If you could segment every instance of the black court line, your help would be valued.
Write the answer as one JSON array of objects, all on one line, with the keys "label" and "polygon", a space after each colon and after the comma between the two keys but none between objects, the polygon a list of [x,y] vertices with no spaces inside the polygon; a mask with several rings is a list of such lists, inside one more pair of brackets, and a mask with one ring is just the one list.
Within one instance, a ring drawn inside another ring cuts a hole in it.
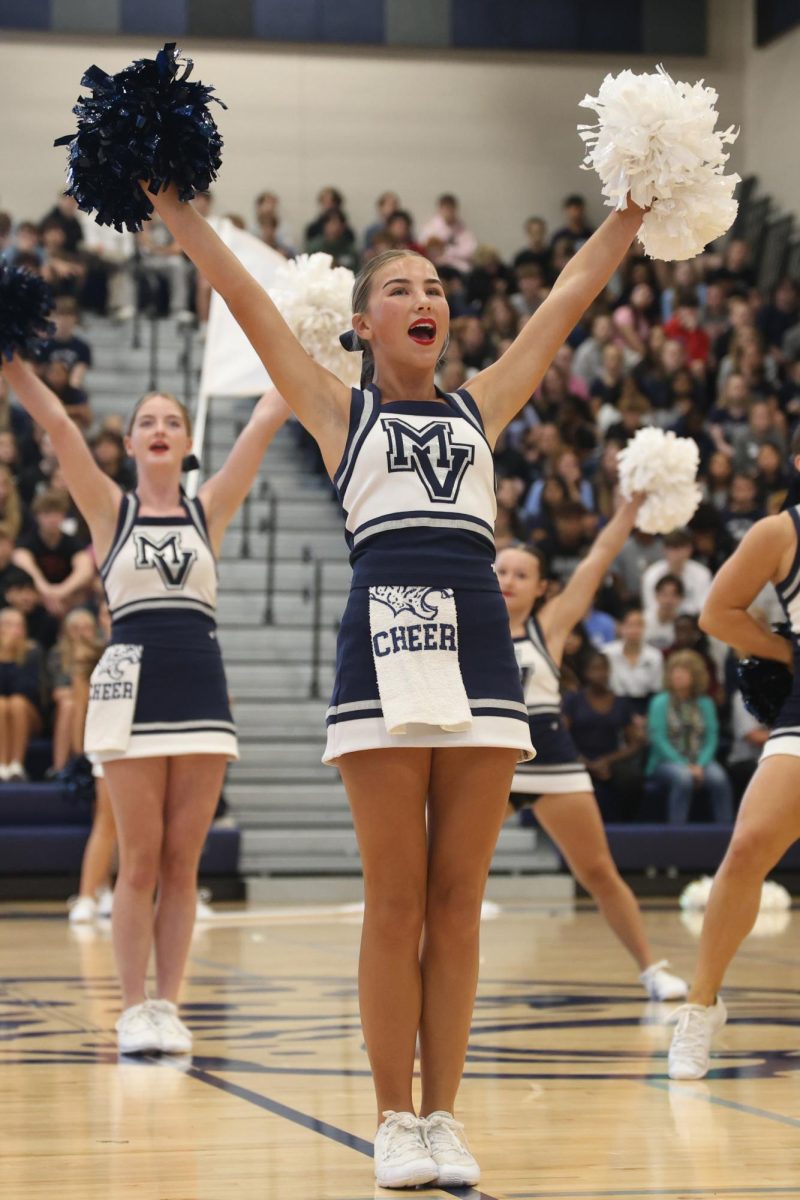
[{"label": "black court line", "polygon": [[[297,1125],[328,1138],[371,1159],[373,1155],[372,1143],[327,1122],[311,1116],[252,1090],[228,1081],[199,1068],[191,1067],[183,1073],[201,1082],[245,1101]],[[471,1188],[440,1187],[429,1185],[432,1189],[463,1200],[500,1200],[497,1198]],[[162,1060],[167,1066],[169,1060]]]}]

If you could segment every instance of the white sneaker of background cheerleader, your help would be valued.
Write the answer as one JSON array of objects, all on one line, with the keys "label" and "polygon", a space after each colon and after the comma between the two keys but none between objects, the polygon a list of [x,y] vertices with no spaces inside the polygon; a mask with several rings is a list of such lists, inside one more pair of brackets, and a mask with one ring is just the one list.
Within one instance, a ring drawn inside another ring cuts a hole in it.
[{"label": "white sneaker of background cheerleader", "polygon": [[640,980],[651,999],[658,1001],[671,1001],[685,999],[688,994],[688,983],[666,969],[670,966],[668,960],[661,960],[650,966],[640,974]]},{"label": "white sneaker of background cheerleader", "polygon": [[713,1006],[687,1004],[677,1009],[672,1018],[677,1023],[669,1052],[669,1078],[676,1080],[690,1080],[703,1078],[709,1069],[711,1045],[714,1036],[725,1024],[728,1012],[719,996]]},{"label": "white sneaker of background cheerleader", "polygon": [[97,917],[103,919],[108,919],[112,916],[113,906],[113,893],[110,888],[105,887],[100,889],[97,895]]},{"label": "white sneaker of background cheerleader", "polygon": [[120,1054],[158,1053],[162,1048],[160,1032],[151,1011],[150,1002],[146,1001],[128,1008],[122,1013],[115,1026],[118,1036],[118,1049]]},{"label": "white sneaker of background cheerleader", "polygon": [[427,1135],[431,1154],[438,1167],[437,1182],[439,1186],[457,1187],[466,1186],[475,1186],[480,1180],[480,1168],[468,1146],[463,1124],[457,1121],[450,1112],[437,1111],[426,1117]]},{"label": "white sneaker of background cheerleader", "polygon": [[374,1144],[374,1162],[375,1176],[378,1186],[391,1188],[415,1186],[436,1181],[439,1173],[438,1165],[432,1156],[427,1137],[427,1122],[411,1113],[388,1110],[382,1114],[385,1119],[377,1131]]},{"label": "white sneaker of background cheerleader", "polygon": [[69,914],[68,919],[71,924],[88,924],[92,923],[97,915],[98,905],[94,898],[90,896],[77,896],[69,901]]},{"label": "white sneaker of background cheerleader", "polygon": [[158,999],[148,1001],[150,1016],[158,1032],[161,1051],[166,1054],[187,1054],[191,1052],[193,1039],[191,1032],[178,1016],[178,1010],[175,1004],[165,999]]}]

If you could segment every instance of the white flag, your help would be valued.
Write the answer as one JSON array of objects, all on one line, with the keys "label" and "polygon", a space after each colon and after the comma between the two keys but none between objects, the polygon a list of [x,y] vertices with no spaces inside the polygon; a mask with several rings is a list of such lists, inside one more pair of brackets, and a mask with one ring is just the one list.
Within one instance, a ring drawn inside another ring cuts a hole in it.
[{"label": "white flag", "polygon": [[[212,395],[258,395],[269,386],[270,380],[266,370],[221,297],[213,291],[211,301],[200,383],[200,402]],[[252,276],[267,290],[272,286],[276,271],[286,263],[286,259],[250,233],[240,229],[227,218],[219,224],[218,231],[222,239]]]}]

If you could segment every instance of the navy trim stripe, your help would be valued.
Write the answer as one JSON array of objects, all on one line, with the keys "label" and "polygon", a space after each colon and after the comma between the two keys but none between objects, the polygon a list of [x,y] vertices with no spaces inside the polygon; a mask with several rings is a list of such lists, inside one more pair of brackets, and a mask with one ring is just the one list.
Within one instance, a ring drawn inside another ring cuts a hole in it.
[{"label": "navy trim stripe", "polygon": [[151,725],[141,728],[134,725],[131,730],[131,736],[157,736],[168,734],[172,736],[191,735],[199,733],[220,733],[236,737],[236,729],[234,725],[206,725],[199,723],[195,726],[187,727],[185,723],[172,724],[166,723],[162,725]]},{"label": "navy trim stripe", "polygon": [[587,773],[587,768],[582,764],[578,762],[559,764],[543,764],[533,760],[528,763],[521,764],[517,769],[519,773],[523,773],[527,775],[546,774],[554,775],[558,774]]},{"label": "navy trim stripe", "polygon": [[382,525],[389,521],[400,520],[434,519],[442,522],[454,524],[467,522],[480,527],[481,532],[485,531],[493,536],[493,529],[491,525],[482,519],[469,514],[432,512],[428,510],[404,510],[397,512],[388,512],[363,523],[357,527],[352,536],[357,537],[366,530],[377,525]]},{"label": "navy trim stripe", "polygon": [[382,718],[383,714],[382,707],[371,709],[363,709],[358,711],[336,714],[326,717],[326,725],[330,725],[342,723],[350,721],[374,718]]},{"label": "navy trim stripe", "polygon": [[345,493],[351,481],[358,457],[366,439],[377,419],[379,406],[371,389],[362,391],[352,389],[350,429],[348,431],[348,439],[340,465],[333,477],[333,483],[343,503]]},{"label": "navy trim stripe", "polygon": [[797,506],[787,510],[793,523],[797,540],[797,545],[792,564],[785,578],[774,586],[785,602],[789,602],[796,594],[800,586],[800,513]]},{"label": "navy trim stripe", "polygon": [[471,708],[473,717],[498,717],[504,719],[512,718],[523,722],[527,724],[528,719],[527,712],[523,713],[509,708],[481,708]]},{"label": "navy trim stripe", "polygon": [[197,498],[191,498],[182,493],[182,501],[192,523],[200,536],[214,557],[210,541],[205,513],[201,501]]},{"label": "navy trim stripe", "polygon": [[556,680],[560,682],[560,677],[561,673],[560,668],[551,655],[549,651],[542,631],[537,618],[532,614],[527,624],[527,628],[530,639],[535,647],[546,659],[554,673]]},{"label": "navy trim stripe", "polygon": [[[341,713],[333,713],[326,717],[326,725],[330,725],[364,719],[383,718],[383,711],[381,707],[376,707]],[[502,719],[512,718],[527,723],[527,714],[505,707],[471,707],[471,713],[473,717],[496,717]]]},{"label": "navy trim stripe", "polygon": [[124,494],[121,501],[117,526],[112,544],[104,561],[98,569],[101,579],[105,582],[112,565],[130,534],[134,524],[139,505],[138,498],[135,494]]}]

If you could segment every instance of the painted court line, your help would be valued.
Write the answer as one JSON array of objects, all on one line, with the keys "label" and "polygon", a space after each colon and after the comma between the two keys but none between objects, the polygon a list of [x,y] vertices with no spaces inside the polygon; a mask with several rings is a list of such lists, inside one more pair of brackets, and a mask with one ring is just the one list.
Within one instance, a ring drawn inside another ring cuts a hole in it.
[{"label": "painted court line", "polygon": [[[794,1118],[760,1108],[723,1098],[711,1093],[694,1091],[682,1085],[678,1085],[682,1096],[758,1117],[795,1128],[800,1128],[800,1119]],[[676,1085],[662,1078],[649,1078],[641,1081],[648,1086],[668,1093]],[[797,1192],[798,1188],[793,1189]]]},{"label": "painted court line", "polygon": [[[223,1079],[200,1068],[190,1067],[185,1074],[199,1081],[245,1101],[297,1125],[328,1138],[369,1158],[373,1158],[373,1147],[371,1142],[350,1133],[325,1121],[318,1119],[254,1091]],[[432,1189],[463,1200],[499,1200],[497,1198],[471,1188],[436,1188],[432,1184]]]}]

